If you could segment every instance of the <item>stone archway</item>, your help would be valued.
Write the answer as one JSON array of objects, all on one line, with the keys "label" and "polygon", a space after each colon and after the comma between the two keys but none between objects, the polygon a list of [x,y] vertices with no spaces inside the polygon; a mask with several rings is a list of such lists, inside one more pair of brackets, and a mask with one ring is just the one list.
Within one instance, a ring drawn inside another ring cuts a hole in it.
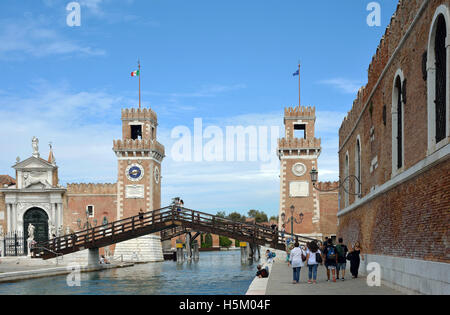
[{"label": "stone archway", "polygon": [[34,240],[37,242],[43,242],[48,241],[49,231],[48,223],[49,219],[46,212],[40,208],[35,207],[26,211],[23,217],[23,227],[24,229],[25,243],[29,236],[28,233],[28,228],[31,223],[35,227],[34,236]]}]

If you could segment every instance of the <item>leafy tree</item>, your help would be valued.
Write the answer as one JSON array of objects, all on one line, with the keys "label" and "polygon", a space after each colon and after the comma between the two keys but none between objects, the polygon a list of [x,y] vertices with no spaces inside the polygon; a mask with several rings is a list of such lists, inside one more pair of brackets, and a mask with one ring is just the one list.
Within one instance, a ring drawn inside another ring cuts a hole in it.
[{"label": "leafy tree", "polygon": [[248,211],[248,216],[251,218],[255,219],[255,222],[258,223],[268,222],[268,219],[267,214],[266,214],[262,211],[254,210],[254,209]]},{"label": "leafy tree", "polygon": [[222,218],[226,218],[226,215],[224,211],[220,211],[218,212],[217,212],[216,216]]},{"label": "leafy tree", "polygon": [[239,213],[237,212],[233,212],[229,214],[227,218],[235,222],[245,222],[245,216],[243,216]]},{"label": "leafy tree", "polygon": [[228,238],[223,236],[219,236],[219,245],[222,247],[227,247],[227,248],[231,246],[232,245],[232,241]]},{"label": "leafy tree", "polygon": [[274,221],[278,222],[279,221],[279,217],[277,216],[274,216],[270,217],[269,221]]},{"label": "leafy tree", "polygon": [[211,248],[213,244],[213,242],[211,234],[206,234],[204,237],[204,242],[202,242],[201,247],[202,248]]}]

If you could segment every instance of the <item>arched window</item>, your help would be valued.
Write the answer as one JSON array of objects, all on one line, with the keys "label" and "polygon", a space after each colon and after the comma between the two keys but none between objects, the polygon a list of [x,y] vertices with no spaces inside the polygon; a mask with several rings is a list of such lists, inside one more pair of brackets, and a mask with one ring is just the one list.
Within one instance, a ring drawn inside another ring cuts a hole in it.
[{"label": "arched window", "polygon": [[355,178],[355,193],[359,195],[361,194],[361,183],[360,185],[361,179],[361,144],[359,136],[358,137],[356,142],[355,159],[355,175],[358,179],[357,181]]},{"label": "arched window", "polygon": [[405,83],[404,76],[401,70],[398,70],[395,76],[392,97],[392,166],[392,175],[395,176],[402,168],[404,164],[404,81]]},{"label": "arched window", "polygon": [[446,67],[447,59],[445,43],[447,34],[445,20],[443,15],[439,15],[437,22],[436,35],[435,42],[436,76],[435,88],[436,92],[436,98],[435,102],[436,106],[436,143],[438,143],[446,137],[446,90],[447,86],[446,79]]},{"label": "arched window", "polygon": [[347,179],[347,178],[349,175],[349,156],[347,151],[345,158],[344,173],[344,180],[345,178],[344,187],[344,203],[345,207],[349,206],[349,193],[348,195],[349,187],[349,183]]},{"label": "arched window", "polygon": [[449,43],[450,17],[449,8],[445,5],[440,5],[436,10],[431,27],[429,37],[427,63],[428,113],[428,149],[429,155],[444,145],[448,143],[448,137],[450,136],[449,125],[450,116],[449,115],[450,94],[449,87],[449,65],[450,47]]}]

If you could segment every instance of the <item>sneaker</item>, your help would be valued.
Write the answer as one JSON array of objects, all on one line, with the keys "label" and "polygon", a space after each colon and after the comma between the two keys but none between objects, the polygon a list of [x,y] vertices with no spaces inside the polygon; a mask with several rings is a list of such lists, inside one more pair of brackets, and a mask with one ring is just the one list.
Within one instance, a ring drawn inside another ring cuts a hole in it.
[{"label": "sneaker", "polygon": [[313,283],[316,284],[318,283],[314,280]]},{"label": "sneaker", "polygon": [[341,281],[345,281],[344,277],[343,279],[342,277]]},{"label": "sneaker", "polygon": [[313,282],[310,280],[308,280],[308,284],[311,284]]},{"label": "sneaker", "polygon": [[333,278],[333,282],[336,282],[336,280],[337,279]]}]

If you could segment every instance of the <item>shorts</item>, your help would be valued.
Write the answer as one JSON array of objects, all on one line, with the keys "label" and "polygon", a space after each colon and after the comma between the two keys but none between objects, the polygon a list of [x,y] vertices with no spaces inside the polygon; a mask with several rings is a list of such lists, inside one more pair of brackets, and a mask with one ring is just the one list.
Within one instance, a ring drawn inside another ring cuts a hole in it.
[{"label": "shorts", "polygon": [[336,270],[337,269],[336,265],[328,265],[327,268],[329,270]]},{"label": "shorts", "polygon": [[338,263],[337,266],[337,270],[346,270],[346,263]]}]

